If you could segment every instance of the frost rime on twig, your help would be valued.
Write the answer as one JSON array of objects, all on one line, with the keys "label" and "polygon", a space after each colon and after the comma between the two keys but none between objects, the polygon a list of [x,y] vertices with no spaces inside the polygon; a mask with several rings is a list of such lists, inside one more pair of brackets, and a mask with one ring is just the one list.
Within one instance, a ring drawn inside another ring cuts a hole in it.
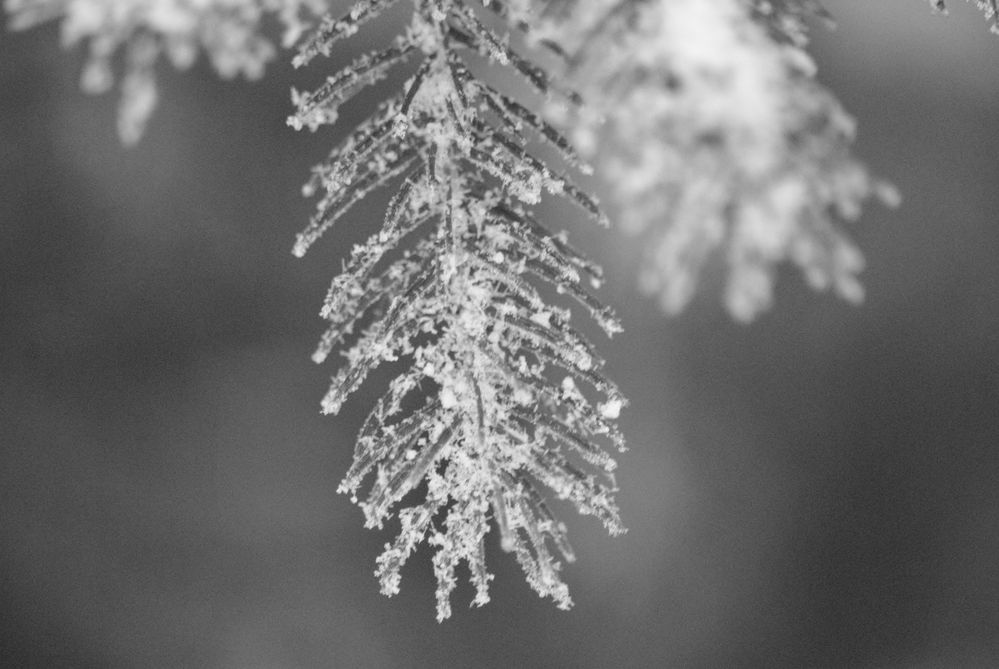
[{"label": "frost rime on twig", "polygon": [[858,218],[864,201],[872,197],[890,204],[898,199],[894,189],[874,178],[851,151],[855,124],[835,98],[816,81],[814,64],[803,48],[807,40],[805,18],[811,14],[829,20],[817,0],[661,0],[623,3],[618,0],[558,0],[562,12],[553,16],[546,33],[561,39],[572,56],[571,78],[593,104],[573,114],[574,138],[587,156],[599,152],[615,194],[623,227],[654,237],[640,275],[643,289],[658,296],[666,312],[677,313],[691,301],[706,267],[723,263],[726,273],[725,304],[735,319],[748,322],[771,305],[777,268],[785,262],[799,267],[811,287],[829,290],[854,303],[862,299],[864,290],[857,278],[865,262],[841,224]]},{"label": "frost rime on twig", "polygon": [[[313,358],[319,363],[349,340],[353,340],[322,404],[325,412],[335,414],[375,367],[386,361],[402,361],[405,367],[371,411],[358,436],[353,464],[338,489],[355,496],[368,475],[374,483],[360,504],[368,527],[378,527],[397,514],[402,530],[376,562],[383,594],[398,592],[401,567],[421,542],[434,546],[438,620],[448,618],[457,564],[468,563],[477,606],[487,602],[490,576],[485,563],[485,538],[494,523],[503,548],[516,556],[532,588],[564,609],[572,604],[557,559],[574,560],[563,523],[555,518],[541,492],[546,489],[574,504],[581,513],[597,516],[612,533],[624,532],[613,497],[615,464],[606,448],[624,446],[615,422],[625,399],[601,370],[605,361],[570,323],[570,309],[546,304],[535,284],[548,283],[580,304],[609,335],[620,329],[615,316],[588,291],[600,284],[601,270],[538,221],[531,209],[546,191],[564,196],[591,217],[603,220],[596,202],[570,180],[527,151],[527,131],[556,147],[569,167],[579,163],[568,141],[534,112],[475,77],[465,62],[471,52],[516,71],[540,93],[558,94],[545,70],[522,57],[487,25],[488,15],[465,0],[417,0],[409,28],[385,49],[365,55],[310,93],[295,93],[297,112],[288,123],[313,129],[336,120],[338,106],[400,64],[419,59],[415,74],[316,167],[306,192],[324,192],[315,215],[297,240],[293,251],[299,257],[358,201],[377,188],[400,184],[388,206],[381,231],[354,249],[343,273],[334,279],[321,313],[330,323]],[[327,18],[304,44],[296,63],[305,64],[393,3],[385,0],[358,2],[343,18]],[[483,1],[498,17],[522,23],[522,9]],[[425,491],[422,500],[400,509],[402,500],[415,490]]]},{"label": "frost rime on twig", "polygon": [[5,0],[4,7],[11,17],[10,26],[15,29],[26,29],[54,19],[61,19],[62,42],[68,47],[85,41],[88,54],[81,85],[88,93],[104,93],[114,85],[113,63],[116,53],[124,53],[124,72],[121,76],[118,131],[123,144],[134,144],[140,139],[158,100],[154,68],[162,54],[177,69],[188,69],[203,50],[219,74],[227,78],[242,75],[249,79],[258,79],[279,49],[265,33],[263,26],[269,16],[274,16],[283,28],[281,46],[289,49],[311,24],[310,19],[325,12],[326,0]]}]

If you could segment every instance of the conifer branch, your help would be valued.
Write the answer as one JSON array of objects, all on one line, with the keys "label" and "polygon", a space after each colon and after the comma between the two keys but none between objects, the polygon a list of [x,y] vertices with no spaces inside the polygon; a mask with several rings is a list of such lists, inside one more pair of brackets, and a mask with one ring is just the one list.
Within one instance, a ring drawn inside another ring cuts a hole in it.
[{"label": "conifer branch", "polygon": [[567,74],[591,104],[570,111],[564,120],[575,129],[571,136],[588,157],[600,151],[623,228],[653,237],[639,278],[644,291],[658,296],[665,311],[676,314],[690,302],[706,268],[714,264],[726,267],[725,305],[736,320],[749,321],[771,305],[777,268],[785,262],[798,266],[812,288],[831,290],[851,302],[861,301],[864,292],[857,276],[864,266],[863,256],[841,226],[859,217],[862,203],[872,197],[892,206],[899,198],[893,187],[872,176],[851,153],[855,124],[836,99],[815,80],[815,66],[803,47],[807,44],[806,18],[813,16],[830,23],[832,19],[817,0],[674,0],[663,2],[559,0],[550,4],[549,24],[543,32],[564,43],[570,56]]},{"label": "conifer branch", "polygon": [[[522,76],[536,91],[578,103],[578,95],[560,89],[545,70],[510,47],[510,39],[488,25],[490,8],[512,28],[523,24],[523,10],[471,0],[416,0],[409,27],[386,49],[362,56],[311,93],[295,93],[297,113],[288,120],[293,127],[313,129],[336,121],[339,105],[395,68],[411,60],[416,72],[314,170],[306,191],[323,193],[315,216],[297,240],[293,252],[300,257],[356,203],[377,188],[395,188],[380,231],[354,249],[343,273],[335,278],[321,313],[330,322],[314,357],[319,362],[351,338],[359,322],[367,323],[352,342],[323,402],[324,412],[336,414],[371,371],[386,361],[397,361],[404,368],[369,414],[358,438],[355,461],[339,489],[356,496],[366,477],[374,480],[360,505],[370,528],[398,516],[402,531],[377,561],[382,592],[390,596],[400,589],[399,570],[421,542],[434,546],[438,620],[448,618],[458,562],[468,563],[478,606],[487,602],[490,576],[485,563],[485,540],[494,525],[503,548],[515,555],[532,587],[564,609],[572,605],[558,559],[574,560],[563,525],[552,515],[541,488],[599,518],[612,533],[624,532],[613,497],[615,464],[607,449],[624,447],[615,421],[625,401],[619,389],[603,372],[604,360],[570,322],[570,309],[548,305],[538,289],[545,282],[573,299],[611,335],[621,328],[614,316],[584,285],[600,286],[601,270],[541,223],[531,211],[545,191],[563,197],[598,222],[606,221],[595,200],[565,174],[530,152],[527,133],[555,148],[569,169],[581,164],[568,139],[527,106],[472,75],[466,59],[473,53]],[[296,65],[308,62],[393,3],[370,0],[356,3],[343,17],[325,19],[300,50]],[[424,491],[422,501],[402,504],[416,490]]]}]

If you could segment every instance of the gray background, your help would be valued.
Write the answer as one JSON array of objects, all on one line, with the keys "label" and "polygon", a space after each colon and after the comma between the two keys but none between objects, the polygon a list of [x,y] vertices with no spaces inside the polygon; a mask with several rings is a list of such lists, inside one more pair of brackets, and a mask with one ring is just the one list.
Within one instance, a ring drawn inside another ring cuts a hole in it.
[{"label": "gray background", "polygon": [[[451,622],[434,622],[432,572],[424,551],[405,569],[402,594],[391,600],[378,594],[373,561],[390,534],[363,530],[361,512],[333,490],[349,463],[364,405],[379,389],[370,383],[340,418],[320,417],[317,406],[332,368],[316,368],[308,359],[323,324],[314,315],[344,251],[371,229],[345,223],[302,261],[290,256],[291,241],[313,209],[298,187],[339,132],[295,133],[285,127],[289,85],[313,86],[328,63],[298,73],[278,64],[262,84],[219,83],[203,64],[182,75],[163,70],[162,102],[140,147],[125,151],[114,135],[114,99],[78,93],[79,55],[60,52],[54,29],[0,37],[0,663],[12,667],[942,667],[999,665],[999,136],[999,45],[972,7],[955,1],[950,20],[931,17],[924,1],[830,2],[840,30],[815,36],[822,77],[860,121],[859,154],[906,195],[899,211],[871,207],[853,232],[869,259],[867,304],[858,309],[810,292],[792,270],[782,274],[777,309],[747,328],[729,322],[716,295],[704,295],[681,317],[668,320],[634,290],[633,260],[642,242],[573,225],[574,237],[609,269],[606,299],[617,305],[628,331],[605,345],[612,372],[634,401],[622,419],[633,449],[620,460],[621,503],[630,534],[613,540],[592,520],[562,509],[581,560],[566,570],[577,608],[566,614],[533,596],[511,558],[490,544],[494,602],[469,611],[470,587],[460,586]],[[343,59],[365,47],[364,37],[337,53]],[[374,201],[356,220],[377,214]]]}]

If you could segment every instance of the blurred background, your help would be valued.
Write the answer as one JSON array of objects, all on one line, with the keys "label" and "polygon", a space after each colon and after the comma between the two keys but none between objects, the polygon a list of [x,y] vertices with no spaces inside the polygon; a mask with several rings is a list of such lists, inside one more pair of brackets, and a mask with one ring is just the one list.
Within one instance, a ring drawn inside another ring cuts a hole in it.
[{"label": "blurred background", "polygon": [[[289,251],[314,206],[298,194],[310,168],[343,132],[296,133],[284,126],[290,85],[313,86],[328,63],[297,72],[277,63],[262,83],[220,82],[202,62],[187,74],[161,69],[162,101],[140,146],[124,150],[115,135],[115,96],[89,97],[78,92],[79,54],[60,51],[54,28],[0,37],[0,667],[983,667],[999,664],[999,46],[972,6],[954,1],[951,19],[933,17],[924,1],[828,2],[840,25],[834,33],[816,29],[814,47],[823,79],[859,119],[858,153],[904,192],[904,205],[892,213],[872,206],[852,232],[868,256],[868,302],[860,309],[809,291],[793,270],[782,277],[776,309],[748,327],[731,323],[716,294],[704,294],[685,314],[669,320],[634,289],[639,240],[565,223],[579,243],[607,267],[605,298],[619,309],[627,332],[604,345],[613,374],[633,400],[622,420],[632,449],[620,459],[620,502],[630,533],[612,540],[595,521],[561,507],[580,559],[565,570],[577,607],[562,613],[530,592],[513,560],[490,543],[493,602],[470,611],[471,587],[459,586],[452,620],[435,623],[430,556],[422,550],[406,569],[400,596],[379,595],[373,561],[392,533],[363,530],[361,512],[334,490],[351,459],[354,435],[377,388],[370,383],[339,418],[321,416],[317,408],[332,370],[308,359],[323,325],[315,314],[344,252],[371,227],[342,225],[301,261]],[[361,38],[341,49],[340,59],[366,48]],[[378,212],[375,199],[355,219]]]}]

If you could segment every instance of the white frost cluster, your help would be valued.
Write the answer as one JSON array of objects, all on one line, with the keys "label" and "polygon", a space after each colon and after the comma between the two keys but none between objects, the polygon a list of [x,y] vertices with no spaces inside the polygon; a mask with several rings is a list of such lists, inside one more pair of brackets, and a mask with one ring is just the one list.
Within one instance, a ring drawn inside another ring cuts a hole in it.
[{"label": "white frost cluster", "polygon": [[86,41],[89,56],[82,75],[82,87],[89,93],[104,93],[114,85],[113,62],[116,54],[122,51],[124,60],[118,122],[119,135],[124,143],[131,144],[139,140],[157,101],[154,66],[162,54],[178,69],[189,68],[203,50],[220,76],[230,78],[242,75],[251,79],[260,78],[266,65],[277,54],[277,47],[262,31],[265,16],[275,15],[284,27],[283,47],[290,47],[310,24],[308,19],[322,14],[327,6],[326,0],[5,0],[5,9],[11,17],[11,28],[25,29],[50,20],[61,20],[62,41],[66,48]]},{"label": "white frost cluster", "polygon": [[656,0],[622,3],[615,0],[563,1],[563,14],[554,17],[548,32],[570,46],[573,78],[590,104],[570,119],[578,145],[601,155],[601,172],[613,187],[623,226],[655,237],[640,276],[643,289],[658,295],[667,312],[677,312],[689,302],[706,267],[719,261],[728,267],[724,301],[733,317],[746,322],[771,305],[776,267],[788,261],[798,266],[815,289],[831,289],[849,301],[859,301],[864,293],[856,275],[864,267],[861,253],[839,227],[839,221],[858,218],[863,200],[874,195],[889,203],[898,199],[891,188],[874,180],[850,152],[855,126],[833,96],[815,81],[815,66],[804,50],[803,12],[818,3],[758,0]]},{"label": "white frost cluster", "polygon": [[[334,279],[321,314],[330,323],[313,358],[318,362],[343,349],[345,359],[322,403],[325,413],[336,413],[376,366],[393,363],[399,372],[367,418],[358,437],[353,464],[339,488],[360,504],[370,528],[398,518],[400,532],[378,559],[376,572],[385,595],[398,593],[401,567],[422,542],[434,548],[438,620],[449,617],[458,564],[467,563],[477,606],[488,602],[487,536],[498,532],[500,547],[514,554],[532,588],[565,609],[572,603],[560,574],[561,562],[575,559],[564,526],[547,505],[546,492],[601,520],[611,533],[624,532],[614,500],[614,462],[608,452],[625,444],[615,423],[626,401],[602,370],[604,362],[590,342],[570,324],[571,308],[547,303],[541,286],[572,299],[610,335],[620,328],[613,314],[588,291],[601,283],[601,270],[538,220],[532,207],[546,192],[569,200],[597,221],[603,220],[598,207],[570,178],[529,151],[531,137],[551,145],[564,168],[577,164],[575,153],[561,134],[521,102],[493,88],[468,66],[486,59],[523,78],[541,94],[561,95],[544,69],[524,59],[494,27],[522,24],[524,7],[474,0],[416,0],[410,26],[384,49],[363,55],[308,93],[294,93],[297,113],[288,120],[293,127],[314,129],[337,121],[339,106],[395,68],[409,64],[414,74],[316,168],[305,192],[321,195],[316,215],[296,240],[293,252],[300,257],[357,202],[379,187],[394,189],[381,230],[353,250],[343,272]],[[296,62],[304,65],[392,4],[393,0],[359,1],[342,17],[324,19],[317,31],[303,42]],[[363,501],[356,494],[368,478],[374,479]]]}]

